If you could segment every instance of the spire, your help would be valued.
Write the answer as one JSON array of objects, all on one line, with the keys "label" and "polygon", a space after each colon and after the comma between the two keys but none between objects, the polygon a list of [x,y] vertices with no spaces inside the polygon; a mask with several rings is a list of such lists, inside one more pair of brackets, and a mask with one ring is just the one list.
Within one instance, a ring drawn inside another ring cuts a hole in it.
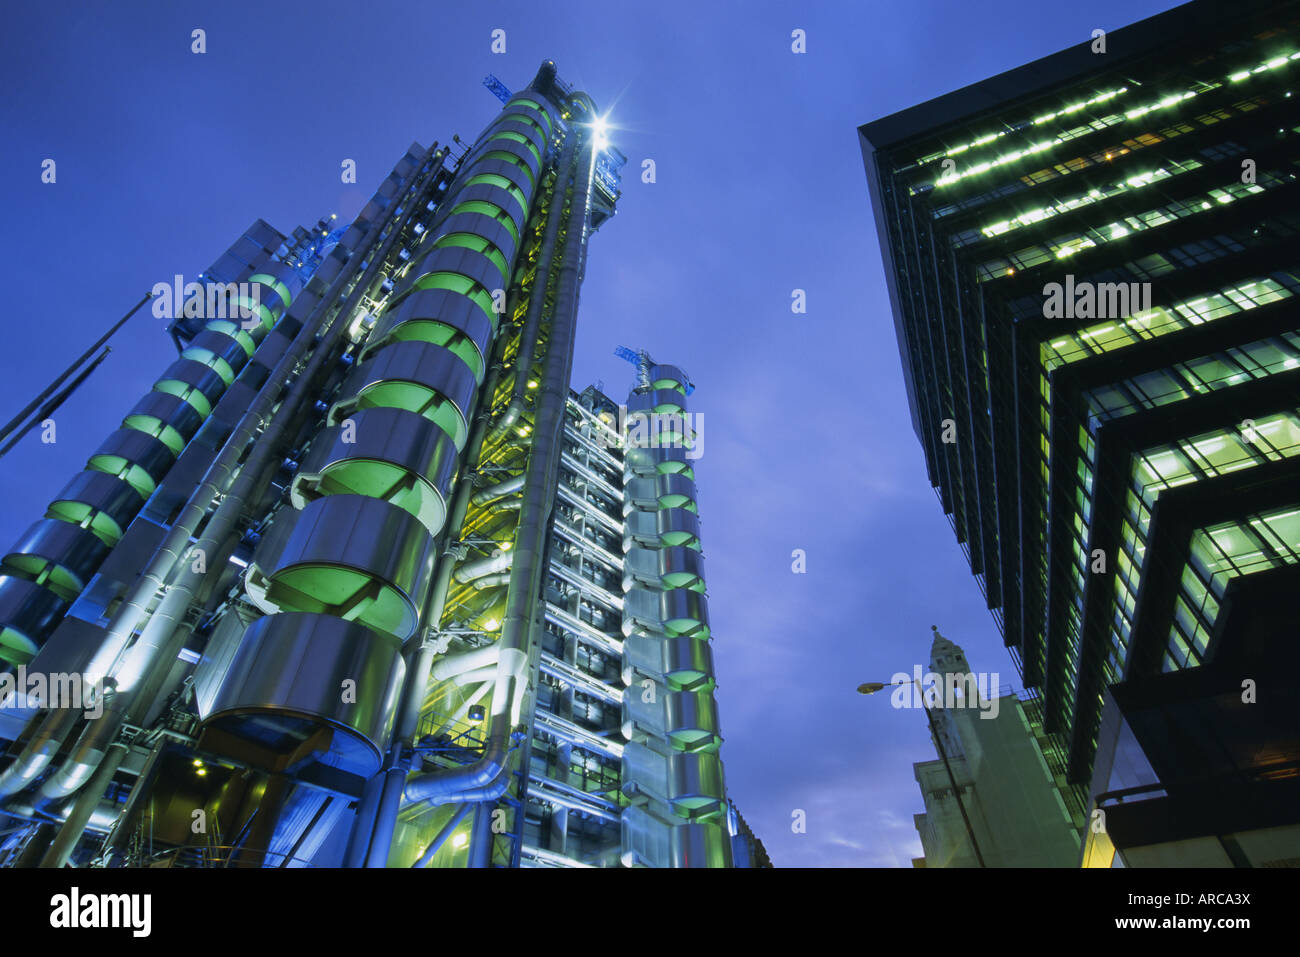
[{"label": "spire", "polygon": [[967,674],[970,670],[963,650],[960,646],[943,636],[936,625],[932,625],[933,639],[930,657],[930,670],[935,673],[941,675],[950,673]]},{"label": "spire", "polygon": [[[930,657],[930,671],[939,677],[938,686],[941,696],[946,683],[945,676],[949,674],[968,675],[969,669],[963,649],[941,634],[936,625],[932,625],[933,638]],[[940,707],[933,709],[934,729],[941,738],[943,747],[950,759],[965,757],[964,743],[949,711],[942,706],[942,696]]]}]

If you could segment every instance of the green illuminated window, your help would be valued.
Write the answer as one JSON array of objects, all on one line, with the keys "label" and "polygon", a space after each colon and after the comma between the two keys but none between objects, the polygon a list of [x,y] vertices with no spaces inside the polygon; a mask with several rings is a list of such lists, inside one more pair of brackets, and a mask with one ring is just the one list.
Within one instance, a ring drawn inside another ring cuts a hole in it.
[{"label": "green illuminated window", "polygon": [[520,105],[531,107],[537,111],[549,131],[551,122],[549,114],[541,105],[534,100],[524,97],[519,97],[514,99],[508,104],[507,109],[511,106]]},{"label": "green illuminated window", "polygon": [[154,384],[153,391],[174,395],[182,399],[198,412],[201,417],[205,418],[210,414],[212,407],[210,402],[200,390],[189,384],[175,379],[164,379]]},{"label": "green illuminated window", "polygon": [[422,341],[443,347],[457,356],[470,368],[478,382],[482,382],[484,372],[483,365],[483,358],[474,342],[459,329],[435,320],[417,319],[402,323],[394,328],[389,335],[390,341]]},{"label": "green illuminated window", "polygon": [[491,243],[485,238],[474,233],[460,232],[453,232],[440,237],[435,241],[432,248],[456,247],[467,248],[482,253],[490,259],[499,271],[504,283],[508,271],[508,267],[504,255]]},{"label": "green illuminated window", "polygon": [[465,187],[481,184],[485,184],[495,186],[505,190],[518,201],[522,209],[526,212],[528,208],[528,204],[523,193],[516,185],[506,178],[497,174],[483,173],[475,176],[466,182]]},{"label": "green illuminated window", "polygon": [[250,335],[237,324],[231,321],[218,319],[209,322],[205,328],[211,331],[219,332],[236,339],[243,349],[247,356],[251,357],[256,348],[256,344]]},{"label": "green illuminated window", "polygon": [[250,276],[248,282],[253,283],[261,283],[270,287],[274,290],[286,306],[291,303],[292,297],[289,288],[282,282],[267,274],[260,273]]},{"label": "green illuminated window", "polygon": [[444,289],[459,293],[474,301],[496,327],[496,315],[491,294],[481,285],[468,277],[452,272],[440,271],[427,274],[417,281],[414,288],[419,289]]},{"label": "green illuminated window", "polygon": [[124,427],[134,429],[158,439],[171,450],[174,454],[179,455],[185,444],[184,438],[171,426],[164,423],[156,417],[142,414],[127,416],[123,423]]},{"label": "green illuminated window", "polygon": [[113,546],[122,538],[123,529],[107,514],[81,502],[63,500],[51,503],[44,517],[59,520],[88,529],[105,544]]},{"label": "green illuminated window", "polygon": [[504,139],[520,143],[526,146],[533,155],[539,166],[541,163],[541,157],[537,148],[533,142],[522,134],[512,131],[499,131],[492,136],[492,140]]},{"label": "green illuminated window", "polygon": [[83,586],[82,582],[67,569],[40,556],[17,554],[13,554],[5,558],[2,566],[3,570],[47,588],[64,601],[70,601],[76,598]]},{"label": "green illuminated window", "polygon": [[505,161],[511,163],[526,174],[532,187],[536,185],[536,180],[534,174],[524,161],[516,155],[502,150],[493,150],[483,154],[482,159],[492,159]]},{"label": "green illuminated window", "polygon": [[227,387],[234,381],[235,372],[226,360],[207,349],[194,346],[190,346],[181,353],[182,358],[193,360],[205,365],[215,371]]},{"label": "green illuminated window", "polygon": [[148,498],[157,486],[147,471],[121,456],[109,455],[95,455],[89,461],[86,468],[116,476],[131,485],[142,498]]},{"label": "green illuminated window", "polygon": [[503,225],[517,243],[519,238],[518,227],[516,227],[508,213],[496,205],[486,201],[478,200],[473,200],[457,204],[451,211],[449,215],[455,215],[459,213],[478,213],[492,218]]}]

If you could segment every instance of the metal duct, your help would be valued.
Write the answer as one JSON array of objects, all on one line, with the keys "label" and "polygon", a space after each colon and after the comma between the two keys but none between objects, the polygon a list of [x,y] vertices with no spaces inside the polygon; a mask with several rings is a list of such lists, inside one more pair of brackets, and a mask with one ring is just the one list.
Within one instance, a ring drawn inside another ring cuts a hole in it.
[{"label": "metal duct", "polygon": [[[377,777],[368,785],[345,856],[345,866],[385,866],[409,767],[407,756],[423,703],[433,656],[432,642],[424,641],[411,655],[412,665],[399,708],[398,722],[382,779]],[[435,630],[441,620],[453,564],[445,555],[438,565],[437,576],[427,598],[421,620]],[[463,471],[450,510],[448,526],[459,532],[473,490],[472,473]],[[490,412],[490,401],[483,401],[468,443],[466,461],[476,461],[485,436]],[[479,229],[502,228],[484,215],[454,210],[444,225],[449,235],[476,222]],[[501,370],[500,359],[491,369],[482,393],[490,399],[495,393]],[[509,140],[500,140],[503,152],[518,156],[520,151]],[[539,154],[531,167],[534,181],[540,169]],[[493,138],[485,133],[482,148],[493,148]],[[514,245],[505,260],[514,263]],[[498,341],[497,353],[505,346],[503,339]]]},{"label": "metal duct", "polygon": [[430,673],[433,678],[440,680],[446,680],[473,670],[496,665],[499,649],[494,645],[443,658],[433,665]]},{"label": "metal duct", "polygon": [[[500,651],[492,709],[491,730],[485,755],[471,765],[414,775],[406,781],[405,794],[409,801],[465,802],[495,800],[505,791],[510,779],[506,772],[509,737],[518,716],[521,686],[527,667],[527,649],[546,559],[543,546],[550,514],[551,491],[556,488],[572,358],[579,290],[584,270],[595,156],[592,139],[586,138],[578,152],[564,254],[557,279],[556,302],[535,419],[533,453],[530,457],[516,539],[519,558],[513,565],[507,607],[498,644]],[[581,137],[580,127],[575,126],[569,135]]]},{"label": "metal duct", "polygon": [[523,488],[525,476],[521,474],[483,489],[473,494],[470,500],[477,505],[485,505],[497,499],[516,493]]},{"label": "metal duct", "polygon": [[463,563],[455,570],[454,577],[458,582],[467,583],[471,582],[486,575],[492,575],[510,569],[516,553],[512,551],[505,551],[497,555],[475,561]]}]

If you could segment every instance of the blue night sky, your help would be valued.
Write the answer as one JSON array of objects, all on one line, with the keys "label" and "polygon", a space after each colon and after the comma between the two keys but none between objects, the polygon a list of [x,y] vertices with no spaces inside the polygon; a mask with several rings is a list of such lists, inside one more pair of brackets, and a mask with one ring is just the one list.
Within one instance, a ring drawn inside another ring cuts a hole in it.
[{"label": "blue night sky", "polygon": [[[0,197],[8,225],[0,235],[6,307],[0,418],[7,419],[156,282],[198,275],[259,216],[284,233],[333,212],[350,221],[411,143],[475,138],[501,105],[480,83],[490,71],[513,90],[526,86],[545,57],[610,115],[614,143],[629,157],[619,214],[593,237],[583,292],[574,385],[598,382],[621,401],[634,373],[612,350],[625,344],[686,368],[697,382],[693,408],[706,417],[699,484],[728,788],[779,866],[907,866],[921,848],[910,817],[923,809],[910,764],[933,757],[921,712],[891,709],[888,696],[859,697],[854,687],[927,662],[931,623],[964,647],[972,666],[1016,685],[1014,668],[928,481],[909,416],[855,127],[1168,8],[1163,0],[1094,0],[1086,5],[1031,2],[650,3],[144,2],[11,4],[0,32]],[[30,436],[0,463],[0,547],[8,548],[176,355],[161,321],[143,311],[114,338],[115,351],[58,415],[54,445]],[[357,186],[340,184],[342,160],[357,161]],[[190,53],[192,29],[207,30],[207,54]],[[807,290],[807,315],[791,313],[792,289]],[[507,53],[490,53],[492,29],[506,29]],[[807,54],[791,53],[793,29],[807,31]],[[41,184],[43,159],[57,161],[57,183]],[[657,183],[641,183],[642,159],[655,160]],[[806,550],[807,574],[792,573],[792,550]],[[807,833],[791,833],[796,808],[807,812]]]}]

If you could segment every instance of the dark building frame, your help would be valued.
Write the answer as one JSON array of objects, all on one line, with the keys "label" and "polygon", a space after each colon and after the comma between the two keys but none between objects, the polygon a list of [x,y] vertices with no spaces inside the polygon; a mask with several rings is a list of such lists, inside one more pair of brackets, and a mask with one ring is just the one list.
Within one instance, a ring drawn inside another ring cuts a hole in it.
[{"label": "dark building frame", "polygon": [[[1300,3],[1244,2],[1231,7],[1193,2],[1106,35],[1104,54],[1089,41],[858,128],[914,428],[924,448],[927,471],[1026,685],[1041,692],[1045,723],[1067,753],[1067,787],[1105,793],[1107,769],[1096,764],[1108,687],[1124,714],[1138,714],[1162,682],[1178,683],[1181,671],[1253,660],[1262,646],[1293,661],[1295,653],[1275,642],[1276,618],[1246,616],[1230,597],[1292,580],[1300,538],[1269,554],[1277,568],[1238,573],[1201,623],[1196,646],[1180,655],[1175,617],[1191,550],[1205,529],[1253,521],[1268,505],[1300,507],[1300,457],[1248,435],[1247,456],[1220,470],[1195,451],[1219,441],[1237,449],[1243,424],[1300,410],[1300,362],[1292,361],[1300,344],[1300,154],[1293,87],[1300,88]],[[1154,308],[1079,319],[1047,317],[1047,284],[1066,282],[1149,284]],[[1189,473],[1145,501],[1132,478],[1143,454],[1159,447]],[[1298,754],[1297,735],[1272,711],[1250,732],[1273,744],[1257,761],[1284,766]],[[1202,770],[1189,759],[1161,762],[1160,781],[1171,787]],[[1156,379],[1183,384],[1180,402],[1140,389]],[[1195,373],[1213,363],[1239,372],[1213,381]],[[1144,747],[1161,752],[1150,722],[1139,722]],[[1290,694],[1277,677],[1256,674],[1280,698]],[[1275,364],[1251,365],[1266,351]],[[1242,177],[1247,158],[1258,179]],[[1100,549],[1104,574],[1091,567]]]}]

